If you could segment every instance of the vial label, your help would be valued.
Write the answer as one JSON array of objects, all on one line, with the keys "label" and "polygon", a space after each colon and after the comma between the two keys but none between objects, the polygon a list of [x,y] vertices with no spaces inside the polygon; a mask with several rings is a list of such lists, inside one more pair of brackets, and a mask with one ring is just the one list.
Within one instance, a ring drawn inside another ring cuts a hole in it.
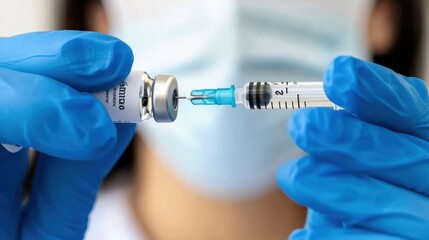
[{"label": "vial label", "polygon": [[142,121],[142,100],[140,94],[142,86],[142,76],[143,72],[137,71],[132,71],[126,80],[122,81],[119,85],[113,88],[108,90],[95,93],[93,95],[102,103],[112,119],[113,122],[118,123],[137,123]]}]

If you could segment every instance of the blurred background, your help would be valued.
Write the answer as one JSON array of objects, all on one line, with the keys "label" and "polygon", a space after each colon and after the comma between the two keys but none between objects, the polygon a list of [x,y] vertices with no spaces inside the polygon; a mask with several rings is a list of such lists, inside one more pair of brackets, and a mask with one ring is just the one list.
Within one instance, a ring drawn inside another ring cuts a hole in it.
[{"label": "blurred background", "polygon": [[[52,30],[62,28],[62,21],[65,15],[64,8],[65,10],[66,0],[21,0],[17,1],[9,0],[2,0],[0,3],[0,36],[5,37],[27,32]],[[429,79],[429,48],[427,43],[429,42],[429,16],[429,1],[420,1],[424,6],[424,14],[423,14],[425,25],[422,29],[427,30],[422,32],[422,47],[418,59],[419,59],[416,73],[420,78]],[[92,2],[90,1],[76,1],[77,3],[82,2]]]},{"label": "blurred background", "polygon": [[[185,13],[178,11],[170,15],[169,9],[188,0],[168,0],[146,1],[130,0],[126,1],[114,0],[0,0],[0,37],[6,37],[28,32],[62,29],[95,30],[105,33],[112,32],[130,45],[135,53],[135,67],[149,72],[174,74],[180,79],[184,79],[179,86],[186,86],[188,79],[196,80],[191,84],[213,84],[213,87],[221,87],[226,82],[229,86],[236,77],[234,68],[238,66],[246,81],[253,81],[247,77],[281,79],[285,77],[302,79],[291,75],[287,70],[298,70],[294,73],[303,76],[312,72],[305,69],[300,73],[300,65],[308,65],[309,69],[317,73],[317,80],[321,78],[323,72],[330,59],[350,48],[358,57],[367,57],[400,73],[419,77],[429,82],[429,2],[424,0],[374,0],[374,8],[381,7],[387,3],[391,8],[390,15],[382,10],[368,16],[376,23],[380,20],[392,20],[393,29],[375,24],[370,27],[364,26],[353,28],[347,26],[361,26],[355,22],[367,22],[354,8],[347,5],[352,3],[359,4],[366,1],[340,1],[326,0],[326,3],[338,3],[343,6],[332,6],[321,1],[307,0],[307,3],[323,6],[325,12],[320,14],[318,6],[309,9],[312,14],[300,16],[293,11],[283,12],[275,7],[287,5],[288,1],[270,0],[271,6],[264,1],[252,0],[232,0],[192,1],[197,7],[191,5]],[[137,177],[136,181],[145,192],[141,196],[155,199],[153,205],[149,205],[151,199],[140,199],[143,207],[147,207],[143,213],[149,213],[151,208],[153,215],[140,217],[140,223],[145,231],[153,236],[163,232],[167,222],[177,216],[179,220],[173,224],[173,230],[183,231],[185,222],[176,211],[192,217],[190,232],[195,233],[197,229],[212,229],[219,225],[219,232],[231,226],[231,232],[241,229],[245,232],[257,226],[262,237],[265,232],[274,232],[273,228],[280,228],[280,239],[284,239],[284,225],[274,226],[272,222],[295,222],[290,224],[290,230],[303,223],[304,209],[297,210],[299,218],[292,217],[284,218],[288,214],[292,216],[288,207],[298,207],[282,205],[288,200],[276,187],[274,173],[280,163],[291,157],[284,157],[285,143],[292,144],[288,139],[272,137],[274,143],[267,145],[263,136],[277,136],[278,129],[284,128],[287,117],[272,115],[260,115],[259,120],[270,119],[271,133],[266,129],[261,129],[261,125],[256,114],[236,111],[245,119],[248,128],[253,130],[251,137],[242,134],[241,124],[244,120],[239,118],[235,119],[237,126],[230,125],[230,135],[223,136],[214,130],[214,135],[219,135],[218,142],[212,143],[214,149],[200,149],[208,148],[203,139],[211,138],[207,134],[208,129],[220,129],[230,124],[238,114],[218,119],[216,115],[211,115],[218,125],[206,119],[201,120],[208,125],[192,124],[192,129],[182,136],[189,124],[185,120],[194,119],[198,116],[210,116],[202,109],[186,111],[185,105],[181,105],[181,117],[176,122],[163,127],[164,133],[158,127],[152,136],[133,140],[142,142],[132,144],[127,150],[113,172],[117,173],[132,168],[133,162]],[[276,160],[269,165],[266,159],[262,159],[262,166],[267,168],[267,181],[261,177],[260,187],[273,192],[263,191],[252,196],[243,191],[246,198],[220,198],[215,194],[211,195],[201,189],[205,190],[217,185],[216,174],[227,172],[220,177],[229,177],[230,183],[221,185],[221,190],[229,186],[236,192],[244,189],[241,185],[233,185],[240,176],[244,183],[252,186],[251,192],[256,184],[247,184],[263,170],[253,153],[246,156],[248,149],[256,150],[261,146],[270,146],[270,151],[261,151],[263,157]],[[152,157],[151,153],[162,153],[168,146],[158,144],[171,137],[174,129],[176,139],[177,151],[171,151],[175,158],[168,159],[169,154]],[[106,203],[103,210],[97,211],[96,203],[95,220],[112,219],[106,212],[116,203],[109,200],[101,203]],[[241,156],[231,159],[217,152],[239,152],[237,149],[227,149],[235,136],[237,142],[242,143],[241,153],[231,156]],[[240,5],[240,26],[235,30],[233,25],[236,16],[227,16],[233,3]],[[181,156],[189,153],[198,156],[199,150],[209,159],[192,159],[188,161]],[[203,147],[186,148],[180,149],[181,144],[189,143],[196,138],[195,144],[203,142]],[[116,228],[115,223],[129,221],[120,219],[108,225],[99,224],[100,229]],[[352,15],[358,19],[352,24],[339,23],[338,19],[348,19]],[[176,239],[238,239],[233,237],[229,238],[185,237]],[[139,132],[150,133],[155,123],[140,124],[149,127]],[[372,54],[361,49],[364,44],[371,45]],[[303,1],[295,0],[296,4],[308,11]],[[280,62],[292,63],[285,72]],[[259,142],[247,143],[254,135],[263,137],[256,138]],[[269,226],[261,228],[259,219],[263,219]],[[161,213],[155,210],[168,206],[169,210]],[[204,182],[209,174],[213,174],[212,182]],[[295,25],[284,17],[288,14],[295,21]],[[166,15],[165,18],[156,18],[155,12]],[[245,171],[239,171],[243,165],[252,166]],[[299,30],[301,24],[308,28],[308,32]],[[241,42],[235,42],[237,33],[241,34]],[[329,18],[332,12],[337,14],[339,18]],[[268,75],[272,69],[278,70],[273,76]],[[265,13],[275,13],[280,20]],[[122,209],[117,207],[118,211],[113,213],[115,218]],[[153,237],[150,239],[173,239],[171,238]],[[141,159],[135,157],[136,153],[143,155]],[[102,236],[88,239],[107,239]],[[164,175],[173,176],[171,182]],[[254,239],[273,239],[275,238],[259,237]],[[395,36],[386,41],[393,31]],[[205,11],[192,11],[200,7]],[[278,221],[272,219],[277,212]],[[211,27],[205,32],[208,21]],[[203,227],[194,227],[195,224],[203,224]],[[240,227],[233,226],[234,219]],[[297,37],[304,37],[301,41],[296,41]],[[181,198],[184,205],[177,204]],[[215,147],[223,144],[222,150]],[[357,32],[361,33],[361,40],[357,36]],[[201,182],[208,185],[192,184]],[[186,174],[196,178],[186,178]],[[370,32],[371,37],[363,36]],[[152,158],[161,160],[151,162]],[[257,161],[252,165],[250,159]],[[327,23],[318,22],[319,18]],[[171,188],[167,192],[165,185]],[[259,212],[257,206],[263,206]],[[125,239],[122,237],[114,238],[108,239]],[[175,18],[178,14],[183,19]],[[221,224],[214,224],[218,219]],[[203,49],[205,45],[212,48]],[[144,6],[139,9],[133,6]],[[109,180],[115,179],[112,174]],[[218,80],[210,82],[210,78]],[[160,225],[152,224],[159,221]],[[210,2],[204,5],[200,2]],[[121,15],[113,21],[108,21]],[[143,149],[142,154],[137,149]],[[189,169],[184,169],[188,163]],[[165,165],[157,164],[162,161]],[[146,217],[152,221],[145,221]],[[181,180],[176,182],[176,177]],[[372,44],[362,43],[366,41]],[[193,112],[199,111],[199,115]],[[176,154],[180,150],[182,154]],[[196,216],[200,216],[200,222]],[[148,7],[152,9],[142,9]],[[317,33],[312,35],[307,33]]]}]

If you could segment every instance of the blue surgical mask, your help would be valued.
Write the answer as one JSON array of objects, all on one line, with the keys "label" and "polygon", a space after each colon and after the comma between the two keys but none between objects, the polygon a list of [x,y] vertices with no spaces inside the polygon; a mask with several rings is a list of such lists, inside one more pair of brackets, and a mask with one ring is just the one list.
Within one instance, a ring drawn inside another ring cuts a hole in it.
[{"label": "blue surgical mask", "polygon": [[[336,55],[352,55],[362,58],[368,58],[368,49],[365,42],[367,21],[372,0],[353,0],[349,1],[335,0],[279,0],[259,1],[253,0],[231,1],[224,0],[186,1],[132,1],[106,0],[107,8],[110,12],[113,34],[130,44],[136,57],[134,68],[145,70],[154,75],[163,73],[174,74],[178,80],[180,95],[185,95],[193,89],[227,87],[233,84],[240,86],[249,81],[321,81],[325,68]],[[150,121],[140,125],[138,131],[159,154],[173,173],[195,191],[211,197],[223,199],[242,199],[260,196],[275,188],[275,172],[282,162],[298,157],[303,153],[293,144],[287,133],[286,124],[293,111],[251,111],[241,108],[206,106],[194,106],[187,102],[180,102],[178,119],[172,124],[158,124]]]}]

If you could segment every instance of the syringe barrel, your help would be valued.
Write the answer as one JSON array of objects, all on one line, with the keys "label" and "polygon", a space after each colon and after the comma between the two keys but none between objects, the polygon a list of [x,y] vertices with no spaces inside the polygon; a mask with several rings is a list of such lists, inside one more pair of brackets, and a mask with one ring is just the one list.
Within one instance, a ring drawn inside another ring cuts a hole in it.
[{"label": "syringe barrel", "polygon": [[245,107],[252,110],[267,109],[297,109],[307,107],[330,107],[338,110],[338,107],[328,99],[323,89],[323,82],[249,82],[243,87],[242,94],[243,95],[242,99]]}]

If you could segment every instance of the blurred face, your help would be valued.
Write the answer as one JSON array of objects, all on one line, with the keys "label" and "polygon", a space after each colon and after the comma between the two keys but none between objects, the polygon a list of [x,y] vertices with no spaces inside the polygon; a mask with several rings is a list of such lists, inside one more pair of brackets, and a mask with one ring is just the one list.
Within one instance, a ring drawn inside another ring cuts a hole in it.
[{"label": "blurred face", "polygon": [[[373,5],[371,0],[346,2],[335,0],[322,2],[287,0],[282,2],[272,1],[262,5],[258,0],[236,1],[194,1],[190,0],[176,1],[167,0],[156,2],[131,0],[126,4],[116,0],[105,0],[106,8],[96,1],[89,4],[87,17],[93,30],[112,33],[131,45],[135,55],[134,67],[157,73],[176,73],[181,89],[188,91],[197,86],[223,87],[233,83],[240,87],[246,82],[264,79],[278,79],[282,81],[317,81],[322,78],[324,69],[331,59],[338,55],[351,55],[368,59],[370,50],[379,53],[386,52],[394,45],[396,33],[395,17],[398,13],[397,7],[392,0],[379,0]],[[149,123],[141,125],[140,131],[162,155],[162,159],[180,179],[201,192],[217,198],[244,198],[257,196],[274,187],[274,172],[285,159],[291,159],[301,154],[286,135],[278,130],[284,127],[290,113],[256,113],[242,112],[233,115],[224,109],[198,109],[184,105],[181,109],[181,117],[173,124],[160,128]],[[261,123],[272,127],[266,129]]]},{"label": "blurred face", "polygon": [[[372,52],[378,55],[381,55],[389,51],[393,46],[397,38],[397,31],[399,11],[399,7],[396,1],[392,0],[376,0],[369,19],[368,30],[368,41]],[[90,28],[94,31],[105,33],[109,33],[109,18],[102,4],[96,1],[92,1],[88,6],[86,17],[90,24]],[[155,9],[151,9],[151,11],[145,12],[145,15],[158,12],[166,11],[170,8],[178,7],[191,0],[177,0],[172,4],[166,4],[154,5],[160,7]]]},{"label": "blurred face", "polygon": [[[150,73],[173,73],[178,80],[180,92],[185,94],[196,88],[224,87],[234,84],[238,87],[252,81],[320,81],[327,65],[336,55],[352,55],[362,58],[370,58],[366,36],[371,0],[355,0],[346,2],[338,0],[313,1],[309,0],[267,1],[262,4],[258,0],[236,1],[220,0],[192,1],[182,2],[174,8],[169,7],[174,1],[164,1],[155,3],[148,1],[131,1],[127,4],[117,0],[108,0],[105,6],[111,20],[111,32],[129,44],[135,53],[134,69],[146,69]],[[180,105],[179,116],[174,123],[162,126],[150,122],[139,125],[139,133],[149,140],[148,144],[161,154],[161,160],[179,179],[199,193],[217,199],[245,199],[261,196],[276,188],[275,173],[280,164],[286,160],[295,158],[302,154],[284,130],[291,111],[252,112],[237,108],[234,112],[227,108],[194,107],[184,102]],[[142,14],[142,9],[156,9],[147,14]],[[163,5],[169,10],[161,11]]]},{"label": "blurred face", "polygon": [[[238,1],[194,1],[190,0],[149,2],[130,0],[127,4],[114,0],[105,0],[106,8],[96,1],[89,3],[86,17],[94,30],[113,33],[131,45],[135,55],[135,68],[157,73],[176,73],[182,90],[189,91],[198,85],[221,87],[234,83],[239,86],[246,82],[264,79],[278,79],[284,81],[320,80],[326,65],[335,55],[352,55],[363,58],[369,58],[369,49],[378,54],[386,52],[392,47],[396,39],[396,17],[399,11],[393,0],[378,0],[373,6],[371,0],[345,2],[334,0],[322,2],[288,0],[283,2],[273,1],[262,5],[258,0]],[[142,126],[141,131],[162,154],[166,164],[183,180],[205,194],[221,198],[254,197],[275,186],[273,173],[284,160],[293,158],[301,154],[284,134],[280,132],[290,113],[247,113],[232,114],[224,109],[199,109],[185,106],[180,108],[182,117],[173,124],[160,128],[149,123]],[[271,128],[264,128],[260,123],[268,124]]]},{"label": "blurred face", "polygon": [[[136,56],[135,67],[155,73],[176,74],[182,93],[201,87],[226,87],[233,83],[239,86],[249,81],[320,80],[325,66],[336,54],[347,54],[367,57],[369,38],[369,48],[376,51],[386,51],[392,44],[395,33],[391,18],[395,13],[390,1],[376,4],[371,15],[367,6],[361,0],[353,1],[329,0],[325,2],[305,1],[269,1],[262,3],[254,0],[242,1],[130,1],[124,5],[123,1],[106,0],[107,16],[97,5],[91,10],[97,14],[87,14],[94,24],[94,28],[105,31],[109,18],[111,32],[130,44]],[[137,181],[135,205],[140,219],[156,239],[169,239],[164,230],[166,225],[180,239],[207,239],[211,228],[225,239],[236,239],[245,232],[254,234],[244,239],[277,239],[273,236],[286,236],[289,231],[301,225],[304,220],[304,210],[287,199],[276,187],[274,175],[277,168],[284,161],[302,154],[287,137],[286,124],[290,113],[280,112],[250,112],[246,110],[221,108],[198,108],[182,103],[178,119],[175,123],[160,126],[152,122],[145,122],[138,131],[146,141],[137,141]],[[379,34],[382,29],[389,34]],[[284,223],[277,226],[274,222]]]}]

